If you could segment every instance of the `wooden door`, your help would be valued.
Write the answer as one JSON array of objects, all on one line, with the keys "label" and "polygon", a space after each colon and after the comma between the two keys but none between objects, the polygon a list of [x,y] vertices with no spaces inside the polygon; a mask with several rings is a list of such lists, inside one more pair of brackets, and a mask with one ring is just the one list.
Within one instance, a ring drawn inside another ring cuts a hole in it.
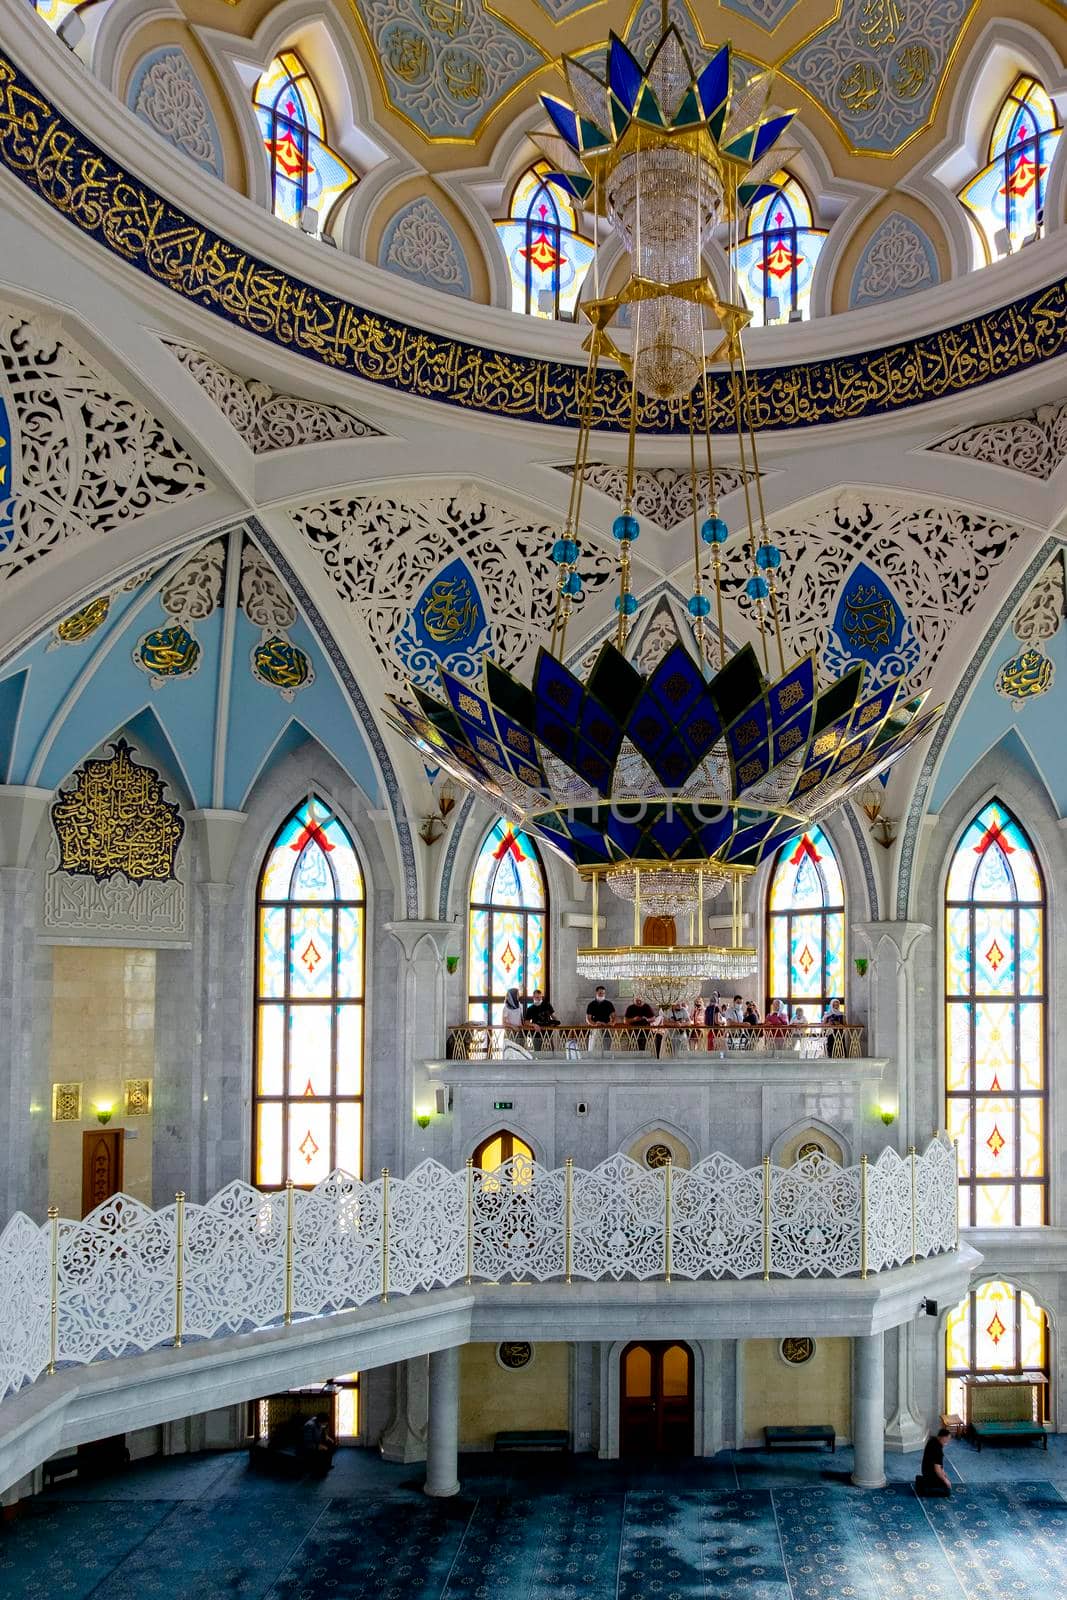
[{"label": "wooden door", "polygon": [[677,943],[677,934],[675,918],[671,916],[649,916],[644,919],[643,930],[643,944],[659,948],[671,948]]},{"label": "wooden door", "polygon": [[83,1134],[82,1217],[122,1190],[123,1181],[124,1130],[101,1128]]},{"label": "wooden door", "polygon": [[683,1343],[650,1342],[630,1344],[622,1353],[620,1380],[620,1449],[623,1457],[643,1459],[652,1456],[682,1457],[693,1454],[693,1362],[691,1349]]}]

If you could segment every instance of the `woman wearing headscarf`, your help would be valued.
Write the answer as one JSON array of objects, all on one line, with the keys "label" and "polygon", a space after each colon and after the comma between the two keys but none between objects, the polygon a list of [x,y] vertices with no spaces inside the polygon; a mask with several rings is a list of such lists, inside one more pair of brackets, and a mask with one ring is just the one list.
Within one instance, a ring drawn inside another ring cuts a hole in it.
[{"label": "woman wearing headscarf", "polygon": [[510,1041],[522,1042],[521,1033],[521,1026],[524,1021],[522,1000],[517,987],[512,987],[507,990],[502,1009],[502,1020],[505,1030],[505,1042]]}]

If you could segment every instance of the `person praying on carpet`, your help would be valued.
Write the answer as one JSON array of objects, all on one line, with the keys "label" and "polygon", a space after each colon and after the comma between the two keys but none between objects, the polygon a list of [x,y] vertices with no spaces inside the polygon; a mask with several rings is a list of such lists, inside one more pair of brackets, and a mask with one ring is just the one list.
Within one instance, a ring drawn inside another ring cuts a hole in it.
[{"label": "person praying on carpet", "polygon": [[944,1447],[952,1437],[949,1428],[942,1426],[935,1435],[929,1438],[923,1452],[920,1474],[915,1478],[915,1489],[920,1496],[951,1498],[951,1485],[944,1466]]}]

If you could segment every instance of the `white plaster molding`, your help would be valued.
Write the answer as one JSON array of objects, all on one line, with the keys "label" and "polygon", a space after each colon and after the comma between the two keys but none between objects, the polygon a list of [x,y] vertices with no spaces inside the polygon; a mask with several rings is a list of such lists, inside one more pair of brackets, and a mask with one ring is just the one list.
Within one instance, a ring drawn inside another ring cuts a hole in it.
[{"label": "white plaster molding", "polygon": [[197,824],[206,870],[206,881],[224,885],[230,882],[229,874],[234,852],[247,816],[246,812],[229,809],[203,808],[188,812],[188,819]]},{"label": "white plaster molding", "polygon": [[30,864],[34,844],[53,797],[52,790],[26,785],[0,785],[0,867],[24,867]]}]

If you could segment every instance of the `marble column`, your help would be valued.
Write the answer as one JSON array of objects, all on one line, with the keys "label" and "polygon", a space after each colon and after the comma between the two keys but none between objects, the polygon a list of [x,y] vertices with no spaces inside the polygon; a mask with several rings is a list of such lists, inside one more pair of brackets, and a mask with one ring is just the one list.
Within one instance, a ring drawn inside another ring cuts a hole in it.
[{"label": "marble column", "polygon": [[32,848],[52,798],[52,791],[21,786],[0,786],[0,1109],[0,1226],[18,1209],[40,1219],[47,1204],[47,1180],[50,1115],[50,1078],[47,1043],[50,1024],[50,985],[46,979],[38,985],[38,965],[50,967],[51,950],[37,944],[41,876]]},{"label": "marble column", "polygon": [[[447,1164],[451,1162],[450,1129],[434,1114],[435,1084],[426,1071],[426,1062],[444,1056],[449,1004],[454,1008],[456,1017],[462,1015],[456,993],[460,979],[447,973],[446,958],[458,952],[459,929],[457,923],[425,920],[395,920],[384,925],[403,953],[398,996],[397,1066],[399,1126],[397,1150],[389,1155],[389,1164],[405,1173],[430,1155]],[[415,1109],[430,1111],[432,1119],[428,1130],[420,1130],[414,1121]]]},{"label": "marble column", "polygon": [[426,1460],[427,1449],[428,1370],[426,1357],[416,1357],[397,1364],[394,1373],[394,1408],[389,1422],[379,1441],[379,1451],[384,1460],[405,1463]]},{"label": "marble column", "polygon": [[427,1453],[427,1466],[424,1491],[428,1496],[442,1498],[454,1496],[459,1492],[458,1465],[459,1399],[459,1346],[431,1353],[429,1360]]},{"label": "marble column", "polygon": [[884,1333],[853,1337],[853,1376],[852,1427],[854,1455],[853,1484],[873,1488],[885,1486],[884,1349]]}]

